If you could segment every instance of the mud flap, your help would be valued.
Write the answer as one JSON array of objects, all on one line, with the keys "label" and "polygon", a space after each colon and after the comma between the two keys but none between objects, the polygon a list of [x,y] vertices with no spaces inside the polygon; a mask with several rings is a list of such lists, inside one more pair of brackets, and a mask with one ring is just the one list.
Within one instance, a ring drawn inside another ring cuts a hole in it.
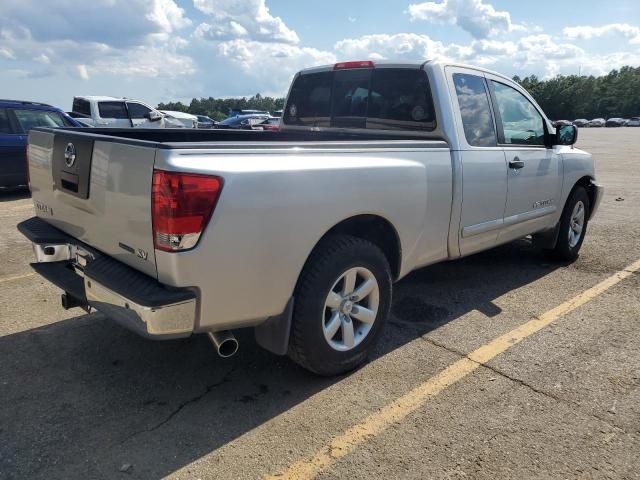
[{"label": "mud flap", "polygon": [[255,339],[260,346],[270,352],[281,356],[287,354],[292,320],[294,298],[291,296],[282,314],[268,318],[266,321],[254,328]]}]

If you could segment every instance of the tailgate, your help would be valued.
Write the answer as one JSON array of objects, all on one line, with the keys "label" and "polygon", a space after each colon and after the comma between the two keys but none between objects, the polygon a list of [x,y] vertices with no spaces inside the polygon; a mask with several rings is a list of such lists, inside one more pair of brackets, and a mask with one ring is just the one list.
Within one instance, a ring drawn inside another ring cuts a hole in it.
[{"label": "tailgate", "polygon": [[157,277],[153,240],[151,206],[151,188],[155,154],[155,146],[152,142],[146,146],[113,137],[61,130],[32,130],[29,135],[29,157],[30,183],[37,216],[68,234],[126,264],[153,277]]}]

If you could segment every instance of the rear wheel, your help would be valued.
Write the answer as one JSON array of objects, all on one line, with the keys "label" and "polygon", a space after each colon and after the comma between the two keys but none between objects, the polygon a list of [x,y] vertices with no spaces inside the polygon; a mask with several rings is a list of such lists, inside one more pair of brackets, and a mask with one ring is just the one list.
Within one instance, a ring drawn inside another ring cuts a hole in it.
[{"label": "rear wheel", "polygon": [[392,283],[389,264],[385,256],[377,246],[365,240],[345,235],[330,235],[320,243],[310,258],[302,273],[296,290],[289,355],[294,361],[310,371],[322,375],[335,375],[349,371],[359,366],[365,361],[370,350],[380,336],[390,308]]},{"label": "rear wheel", "polygon": [[576,187],[572,193],[566,203],[560,222],[558,238],[555,248],[549,251],[554,258],[565,261],[572,261],[577,258],[586,234],[590,210],[590,205],[589,198],[586,191],[583,187]]}]

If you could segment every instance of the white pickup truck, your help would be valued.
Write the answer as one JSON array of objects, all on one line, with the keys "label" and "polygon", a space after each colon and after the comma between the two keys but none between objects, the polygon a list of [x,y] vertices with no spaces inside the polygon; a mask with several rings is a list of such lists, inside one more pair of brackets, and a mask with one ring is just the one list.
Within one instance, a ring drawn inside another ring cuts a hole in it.
[{"label": "white pickup truck", "polygon": [[[68,112],[70,116],[90,126],[102,128],[186,128],[181,119],[173,118],[139,101],[131,99],[105,96],[78,96],[73,99],[72,111]],[[193,128],[193,120],[187,127]]]},{"label": "white pickup truck", "polygon": [[572,124],[554,129],[536,102],[512,80],[484,69],[445,63],[377,63],[349,62],[306,70],[297,74],[290,89],[279,132],[182,130],[34,129],[29,136],[30,183],[37,216],[19,224],[19,230],[32,241],[37,259],[32,268],[63,290],[63,306],[97,310],[145,336],[160,339],[207,333],[223,357],[234,354],[238,344],[231,330],[254,327],[257,343],[276,354],[287,354],[299,364],[321,375],[339,374],[359,366],[381,334],[389,312],[393,283],[419,267],[479,252],[530,234],[541,249],[562,260],[575,260],[602,195],[591,155],[573,147],[578,131]]}]

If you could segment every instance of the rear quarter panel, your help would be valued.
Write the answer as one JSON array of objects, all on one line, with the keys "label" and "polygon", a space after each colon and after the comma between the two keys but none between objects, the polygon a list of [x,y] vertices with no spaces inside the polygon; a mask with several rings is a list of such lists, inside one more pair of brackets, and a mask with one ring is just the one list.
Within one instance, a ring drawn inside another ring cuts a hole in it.
[{"label": "rear quarter panel", "polygon": [[199,322],[195,330],[218,329],[255,325],[269,316],[280,314],[293,292],[299,275],[311,251],[326,232],[343,220],[359,214],[375,214],[388,220],[398,233],[402,249],[402,275],[433,258],[445,259],[451,204],[451,160],[448,148],[398,149],[304,152],[294,149],[266,152],[159,150],[155,168],[214,174],[224,177],[225,184],[215,212],[197,247],[192,251],[180,253],[156,252],[159,281],[176,286],[196,286],[201,292]]}]

